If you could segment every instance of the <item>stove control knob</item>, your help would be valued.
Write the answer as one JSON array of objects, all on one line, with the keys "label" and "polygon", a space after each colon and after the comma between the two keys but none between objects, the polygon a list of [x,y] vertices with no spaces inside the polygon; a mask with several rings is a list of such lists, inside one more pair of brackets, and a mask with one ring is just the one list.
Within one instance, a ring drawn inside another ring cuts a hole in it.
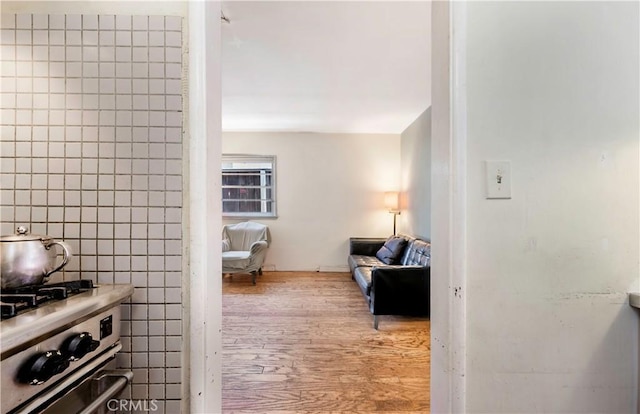
[{"label": "stove control knob", "polygon": [[88,353],[97,349],[101,342],[93,339],[91,334],[87,332],[83,332],[69,338],[63,343],[61,351],[70,361],[75,361],[80,359]]},{"label": "stove control knob", "polygon": [[23,383],[33,385],[38,385],[45,382],[55,375],[64,371],[69,365],[69,360],[57,350],[53,350],[35,355],[24,364],[18,374],[18,380]]}]

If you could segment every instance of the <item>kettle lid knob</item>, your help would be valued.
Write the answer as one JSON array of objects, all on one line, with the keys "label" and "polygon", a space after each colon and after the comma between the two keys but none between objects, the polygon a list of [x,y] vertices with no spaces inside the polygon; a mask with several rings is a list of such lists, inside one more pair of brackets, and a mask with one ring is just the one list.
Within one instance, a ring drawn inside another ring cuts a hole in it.
[{"label": "kettle lid knob", "polygon": [[20,235],[24,235],[28,233],[28,228],[25,226],[18,226],[16,230],[16,233]]}]

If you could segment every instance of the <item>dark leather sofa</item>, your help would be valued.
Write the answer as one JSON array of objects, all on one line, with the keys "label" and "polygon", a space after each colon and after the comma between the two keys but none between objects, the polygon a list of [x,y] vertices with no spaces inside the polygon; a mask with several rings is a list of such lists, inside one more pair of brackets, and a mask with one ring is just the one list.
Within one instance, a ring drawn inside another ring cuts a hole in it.
[{"label": "dark leather sofa", "polygon": [[[405,235],[392,236],[388,239],[380,238],[350,238],[350,253],[348,261],[352,276],[358,285],[368,303],[370,311],[374,317],[373,327],[378,330],[379,315],[397,315],[430,316],[430,242]],[[385,256],[381,248],[388,245],[396,250],[396,255],[390,259]],[[396,245],[400,242],[404,243],[401,247]],[[396,240],[400,237],[406,241]]]}]

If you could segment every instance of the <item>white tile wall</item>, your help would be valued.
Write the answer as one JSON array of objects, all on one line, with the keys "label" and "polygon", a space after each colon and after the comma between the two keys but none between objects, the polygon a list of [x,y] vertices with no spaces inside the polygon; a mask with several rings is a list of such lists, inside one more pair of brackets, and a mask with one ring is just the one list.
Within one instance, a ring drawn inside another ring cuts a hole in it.
[{"label": "white tile wall", "polygon": [[46,234],[67,241],[76,254],[64,271],[53,275],[52,281],[86,278],[98,283],[133,283],[135,292],[130,304],[124,305],[123,338],[124,351],[118,355],[118,365],[133,368],[135,376],[129,396],[134,399],[158,399],[160,407],[168,413],[179,413],[180,388],[182,231],[182,18],[170,16],[56,15],[3,14],[0,24],[1,81],[0,86],[0,214],[2,234],[13,234],[16,225],[27,224],[33,233]]}]

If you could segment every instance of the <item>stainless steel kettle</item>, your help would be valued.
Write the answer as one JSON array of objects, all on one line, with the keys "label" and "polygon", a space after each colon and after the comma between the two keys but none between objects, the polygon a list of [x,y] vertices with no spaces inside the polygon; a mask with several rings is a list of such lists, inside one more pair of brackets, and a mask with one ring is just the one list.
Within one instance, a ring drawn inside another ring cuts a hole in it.
[{"label": "stainless steel kettle", "polygon": [[[1,289],[17,288],[23,286],[41,284],[45,282],[49,275],[63,268],[68,262],[72,255],[70,247],[67,243],[55,240],[49,236],[29,234],[27,228],[19,225],[15,235],[0,237],[0,247]],[[57,253],[54,245],[59,245],[63,251],[63,258],[60,264],[56,265]]]}]

